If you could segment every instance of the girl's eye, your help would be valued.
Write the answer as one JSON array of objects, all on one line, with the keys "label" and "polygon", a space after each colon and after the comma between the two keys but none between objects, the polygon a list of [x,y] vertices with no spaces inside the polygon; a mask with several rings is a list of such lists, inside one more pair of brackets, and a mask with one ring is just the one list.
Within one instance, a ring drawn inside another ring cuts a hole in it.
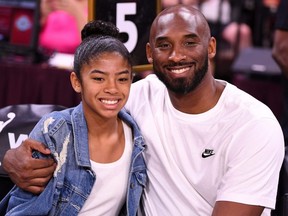
[{"label": "girl's eye", "polygon": [[104,79],[100,77],[94,77],[93,80],[99,81],[103,81]]},{"label": "girl's eye", "polygon": [[121,82],[125,82],[129,81],[129,78],[119,78],[120,83]]}]

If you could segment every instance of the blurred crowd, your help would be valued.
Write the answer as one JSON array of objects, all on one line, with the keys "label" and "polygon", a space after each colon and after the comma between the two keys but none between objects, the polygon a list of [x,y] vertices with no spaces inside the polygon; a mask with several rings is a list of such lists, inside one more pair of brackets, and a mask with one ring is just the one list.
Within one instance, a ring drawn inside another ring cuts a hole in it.
[{"label": "blurred crowd", "polygon": [[57,52],[73,54],[80,43],[81,40],[80,33],[82,29],[87,22],[88,16],[88,0],[41,0],[41,15],[40,24],[41,28],[39,38],[39,46],[44,49]]}]

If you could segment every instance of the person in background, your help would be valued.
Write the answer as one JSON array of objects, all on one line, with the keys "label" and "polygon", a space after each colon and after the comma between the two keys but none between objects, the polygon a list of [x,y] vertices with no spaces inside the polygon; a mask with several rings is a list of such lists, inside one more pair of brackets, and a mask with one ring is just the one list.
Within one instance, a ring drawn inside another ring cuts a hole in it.
[{"label": "person in background", "polygon": [[272,54],[273,57],[280,67],[282,71],[283,75],[283,82],[284,92],[285,98],[283,99],[284,105],[284,114],[283,119],[284,121],[282,122],[285,139],[285,143],[287,146],[288,142],[288,2],[284,0],[282,0],[279,5],[278,9],[276,22],[275,24],[274,41],[273,45]]},{"label": "person in background", "polygon": [[[201,12],[190,5],[177,5],[167,8],[159,13],[152,24],[150,32],[149,42],[146,47],[147,59],[153,66],[154,73],[132,84],[129,99],[125,107],[137,122],[144,137],[147,148],[144,154],[149,182],[144,189],[140,214],[153,216],[172,215],[231,216],[268,216],[275,205],[279,173],[284,155],[284,142],[281,128],[276,118],[267,106],[228,82],[214,78],[211,63],[216,54],[216,40],[211,35],[209,25]],[[33,164],[31,157],[31,149],[37,146],[38,150],[44,153],[44,148],[38,143],[27,140],[17,148],[8,150],[4,157],[3,166],[15,183],[25,189],[39,193],[45,188],[45,183],[53,168],[52,161],[42,162],[41,166]]]},{"label": "person in background", "polygon": [[284,216],[288,215],[288,201],[287,197],[288,191],[288,174],[287,170],[288,166],[287,162],[288,130],[288,12],[288,0],[281,0],[278,8],[276,20],[275,24],[274,41],[272,51],[272,55],[273,57],[280,67],[282,71],[282,84],[284,92],[283,96],[283,114],[281,120],[281,124],[284,135],[286,153],[284,162],[280,173],[280,177],[278,191],[278,200],[276,208],[272,215],[275,216]]},{"label": "person in background", "polygon": [[39,45],[41,49],[47,50],[51,52],[57,52],[70,54],[74,54],[78,46],[81,42],[81,31],[84,26],[88,20],[88,0],[41,0],[41,7],[40,5],[41,13],[40,26]]},{"label": "person in background", "polygon": [[241,50],[252,46],[252,35],[250,27],[244,22],[239,18],[242,16],[242,7],[243,1],[225,0],[206,0],[201,2],[199,8],[205,16],[208,21],[209,25],[211,29],[211,33],[217,40],[217,55],[214,60],[214,72],[216,78],[223,79],[228,81],[232,80],[231,67],[234,60],[238,54]]},{"label": "person in background", "polygon": [[[118,29],[112,24],[99,21],[92,21],[85,26],[82,32],[83,40],[75,52],[74,69],[70,77],[72,86],[76,92],[81,94],[82,101],[77,107],[71,108],[58,112],[54,112],[43,117],[37,124],[30,134],[30,138],[41,141],[51,152],[50,156],[56,161],[57,166],[53,176],[41,195],[34,195],[16,187],[0,202],[0,211],[6,215],[81,215],[118,215],[124,213],[128,215],[136,215],[143,189],[146,183],[146,168],[142,153],[145,148],[143,138],[136,124],[128,113],[121,110],[128,99],[132,78],[132,61],[129,53],[124,44],[117,39]],[[48,157],[36,151],[32,154],[36,158]],[[38,163],[39,159],[35,159],[34,163]]]}]

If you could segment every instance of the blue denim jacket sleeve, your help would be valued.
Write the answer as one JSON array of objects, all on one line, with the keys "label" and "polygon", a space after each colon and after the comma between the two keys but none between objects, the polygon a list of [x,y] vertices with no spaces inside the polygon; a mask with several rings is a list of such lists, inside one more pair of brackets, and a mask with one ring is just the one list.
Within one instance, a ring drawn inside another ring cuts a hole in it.
[{"label": "blue denim jacket sleeve", "polygon": [[[5,207],[5,203],[7,203],[6,215],[32,215],[36,213],[39,215],[48,215],[51,209],[53,201],[53,194],[55,194],[56,187],[55,186],[55,180],[53,177],[49,182],[45,190],[39,196],[25,191],[17,187],[12,188],[12,189],[3,200],[3,208]],[[42,132],[43,124],[46,117],[43,117],[36,125],[32,131],[30,137],[39,141],[46,144],[47,138]]]},{"label": "blue denim jacket sleeve", "polygon": [[[56,169],[53,176],[47,185],[44,191],[39,195],[35,195],[31,193],[25,191],[17,187],[15,187],[9,192],[7,196],[3,201],[3,205],[9,200],[6,211],[6,216],[13,215],[47,215],[52,214],[53,210],[53,202],[58,199],[57,196],[59,194],[59,190],[57,188],[59,182],[63,181],[64,175],[57,175],[56,171],[57,173],[62,171]],[[32,131],[29,137],[36,140],[41,142],[49,148],[53,152],[55,152],[55,141],[51,139],[54,132],[53,129],[56,128],[55,124],[62,124],[62,127],[65,120],[61,119],[55,122],[49,122],[53,120],[50,113],[41,119],[36,125]],[[51,155],[45,156],[41,155],[39,152],[34,152],[33,156],[37,158],[54,157],[52,158],[56,157]],[[52,130],[47,129],[51,123]]]}]

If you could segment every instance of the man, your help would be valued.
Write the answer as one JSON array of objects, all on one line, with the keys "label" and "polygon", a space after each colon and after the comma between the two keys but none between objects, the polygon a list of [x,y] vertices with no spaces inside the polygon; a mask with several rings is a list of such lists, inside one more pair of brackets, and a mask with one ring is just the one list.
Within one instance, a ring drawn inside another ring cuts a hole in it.
[{"label": "man", "polygon": [[[178,5],[164,10],[156,18],[151,27],[150,38],[146,48],[148,61],[153,64],[155,74],[133,84],[128,102],[126,107],[138,123],[147,144],[147,150],[144,155],[147,164],[149,181],[148,185],[144,190],[142,214],[157,216],[167,215],[218,216],[249,216],[270,215],[270,209],[274,208],[280,167],[283,160],[284,152],[283,135],[279,124],[269,108],[249,95],[224,81],[214,79],[212,74],[211,61],[216,53],[216,43],[215,38],[211,37],[207,22],[202,14],[191,6]],[[32,191],[40,192],[47,179],[51,176],[52,162],[34,166],[35,160],[31,159],[31,152],[37,145],[37,150],[44,151],[34,142],[25,142],[22,146],[15,150],[8,151],[5,157],[5,168],[16,183],[23,188]],[[24,183],[27,179],[30,183]],[[25,173],[20,169],[25,169]]]}]

